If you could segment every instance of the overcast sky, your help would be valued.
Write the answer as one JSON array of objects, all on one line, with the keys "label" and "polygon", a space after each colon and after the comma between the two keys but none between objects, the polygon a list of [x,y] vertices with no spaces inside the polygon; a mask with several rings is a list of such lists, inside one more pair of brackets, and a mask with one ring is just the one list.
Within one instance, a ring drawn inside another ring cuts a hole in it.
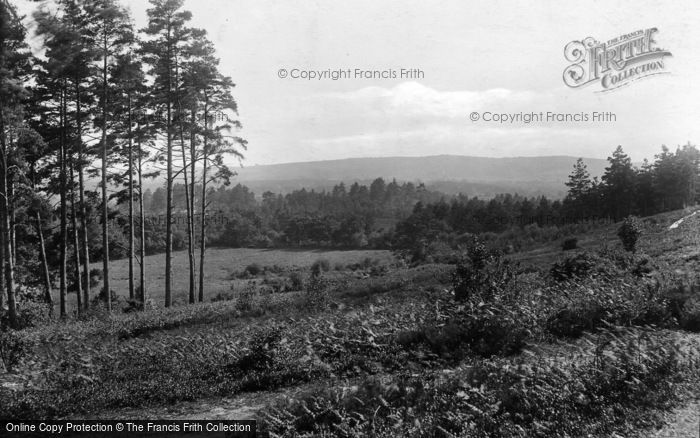
[{"label": "overcast sky", "polygon": [[[605,158],[620,143],[635,161],[653,157],[663,143],[671,147],[700,140],[700,2],[692,1],[508,1],[458,1],[360,0],[350,1],[186,0],[185,7],[193,13],[192,25],[206,29],[217,48],[223,72],[234,79],[243,127],[241,135],[249,141],[245,165],[369,156],[417,156],[443,154],[494,156],[568,155]],[[674,54],[664,60],[668,74],[649,77],[610,93],[594,93],[600,86],[571,89],[562,82],[562,71],[570,64],[564,57],[564,46],[571,41],[591,37],[604,41],[636,30],[657,27],[656,44]],[[586,113],[612,111],[618,120],[606,123],[552,123],[501,125],[469,120],[472,111]],[[313,70],[342,69],[382,70],[408,68],[422,69],[424,78],[313,80],[278,78],[278,70]],[[139,27],[145,26],[147,1],[126,0]]]}]

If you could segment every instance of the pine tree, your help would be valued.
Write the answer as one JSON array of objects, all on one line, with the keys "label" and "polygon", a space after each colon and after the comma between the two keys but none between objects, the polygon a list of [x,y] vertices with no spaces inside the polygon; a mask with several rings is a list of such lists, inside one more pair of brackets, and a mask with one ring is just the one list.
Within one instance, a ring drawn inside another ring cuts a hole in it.
[{"label": "pine tree", "polygon": [[608,157],[609,165],[606,169],[602,178],[603,188],[605,195],[605,206],[607,213],[615,220],[619,220],[631,214],[634,207],[637,176],[635,170],[632,165],[630,157],[625,154],[621,146],[618,146],[610,158]]},{"label": "pine tree", "polygon": [[19,129],[23,127],[23,102],[28,96],[24,83],[30,72],[30,54],[25,41],[25,30],[15,8],[6,0],[0,0],[0,223],[0,233],[2,237],[2,267],[7,297],[8,312],[10,323],[13,327],[17,326],[17,313],[14,278],[14,243],[11,230],[11,212],[12,204],[11,193],[12,177],[10,169]]},{"label": "pine tree", "polygon": [[102,230],[103,292],[108,310],[111,310],[111,300],[109,250],[109,198],[107,193],[108,177],[108,165],[113,153],[112,146],[108,140],[108,132],[110,128],[110,121],[113,116],[114,108],[111,101],[113,84],[110,73],[115,57],[123,52],[128,43],[133,40],[133,31],[131,22],[125,9],[114,0],[93,0],[88,3],[87,10],[93,25],[93,31],[100,60],[97,65],[99,77],[97,81],[100,109],[95,121],[97,126],[101,133],[100,145],[101,153],[101,182],[102,206],[101,210]]},{"label": "pine tree", "polygon": [[565,184],[568,188],[568,192],[564,201],[566,209],[566,212],[570,219],[579,219],[592,214],[589,209],[593,187],[593,183],[590,177],[587,167],[582,158],[578,158],[570,175],[568,180]]},{"label": "pine tree", "polygon": [[129,296],[131,300],[137,299],[135,292],[135,271],[134,267],[135,255],[135,201],[137,188],[134,176],[137,171],[135,161],[140,152],[135,150],[135,135],[133,128],[139,115],[137,105],[139,99],[145,92],[145,78],[141,68],[141,64],[135,56],[133,50],[126,54],[118,57],[112,73],[115,85],[115,104],[120,110],[116,112],[121,115],[115,121],[120,132],[119,139],[126,144],[123,150],[122,159],[126,166],[126,175],[116,175],[117,182],[123,182],[127,189],[117,195],[123,202],[125,198],[128,205],[128,255],[129,277]]},{"label": "pine tree", "polygon": [[173,121],[173,111],[176,100],[175,96],[176,78],[176,60],[187,39],[187,30],[184,24],[191,19],[191,13],[181,10],[184,0],[149,0],[153,7],[147,10],[149,24],[144,30],[148,39],[143,43],[144,61],[151,66],[150,74],[154,77],[154,103],[164,109],[166,117],[164,123],[160,123],[159,129],[165,134],[166,188],[166,208],[165,263],[165,307],[172,306],[172,233],[174,165],[173,160],[173,139],[175,132],[175,125]]}]

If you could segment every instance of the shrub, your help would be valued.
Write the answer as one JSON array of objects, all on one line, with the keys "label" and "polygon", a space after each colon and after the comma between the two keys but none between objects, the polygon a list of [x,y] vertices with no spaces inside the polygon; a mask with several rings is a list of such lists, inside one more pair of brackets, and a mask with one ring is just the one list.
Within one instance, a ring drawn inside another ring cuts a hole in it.
[{"label": "shrub", "polygon": [[627,326],[652,325],[663,327],[674,327],[674,312],[664,289],[658,282],[645,279],[633,279],[629,275],[616,278],[592,278],[584,282],[574,282],[558,285],[548,293],[558,303],[550,303],[544,313],[543,327],[548,332],[556,336],[577,338],[586,331],[595,331],[606,325]]},{"label": "shrub", "polygon": [[[51,307],[45,303],[32,301],[19,301],[16,306],[17,312],[16,325],[15,329],[21,330],[27,328],[36,327],[48,322],[51,320]],[[9,313],[0,309],[0,331],[4,328],[10,327],[9,320]]]},{"label": "shrub", "polygon": [[593,330],[600,325],[605,316],[605,308],[601,305],[595,302],[590,302],[586,303],[578,303],[573,306],[561,309],[548,318],[545,324],[545,329],[550,333],[556,336],[575,338],[581,336],[584,332]]},{"label": "shrub", "polygon": [[275,354],[282,338],[282,328],[275,326],[263,330],[255,334],[248,345],[248,352],[235,362],[233,367],[244,372],[269,370],[273,366],[275,359]]},{"label": "shrub", "polygon": [[315,311],[324,309],[330,304],[330,294],[329,296],[330,281],[320,276],[312,276],[308,282],[300,303],[303,309]]},{"label": "shrub", "polygon": [[244,312],[248,312],[253,309],[255,297],[257,292],[257,288],[254,281],[249,281],[247,284],[239,294],[235,305],[237,310]]},{"label": "shrub", "polygon": [[563,241],[562,246],[562,250],[565,251],[573,250],[578,248],[578,239],[574,237],[570,238],[568,238]]},{"label": "shrub", "polygon": [[700,333],[700,309],[693,309],[695,310],[685,312],[682,316],[678,324],[685,330],[696,333]]},{"label": "shrub", "polygon": [[582,252],[573,256],[569,256],[560,262],[555,262],[550,269],[550,274],[555,281],[566,281],[576,279],[584,278],[590,275],[594,270],[600,261],[599,257],[593,254],[586,252]]},{"label": "shrub", "polygon": [[291,286],[290,281],[285,277],[270,276],[266,276],[261,283],[264,285],[263,289],[266,289],[260,292],[265,295],[265,290],[271,293],[282,293],[290,290]]},{"label": "shrub", "polygon": [[235,289],[234,291],[234,287],[233,283],[230,287],[229,291],[221,291],[217,293],[218,294],[213,297],[212,297],[210,301],[213,302],[230,301],[236,298]]},{"label": "shrub", "polygon": [[316,260],[312,265],[311,270],[312,276],[317,277],[322,273],[330,271],[330,263],[326,258]]},{"label": "shrub", "polygon": [[254,263],[250,264],[245,268],[244,273],[248,274],[250,276],[256,276],[263,272],[263,268],[257,263]]},{"label": "shrub", "polygon": [[90,287],[92,288],[96,287],[102,282],[103,278],[103,273],[101,269],[96,268],[92,268],[91,270],[90,268]]},{"label": "shrub", "polygon": [[455,297],[458,301],[473,300],[490,301],[507,290],[515,278],[515,272],[509,262],[497,254],[489,251],[481,242],[475,241],[457,264],[453,277],[453,282]]},{"label": "shrub", "polygon": [[121,309],[125,313],[129,313],[143,310],[144,308],[143,302],[137,299],[126,299],[126,305]]},{"label": "shrub", "polygon": [[635,252],[637,243],[639,238],[642,234],[642,228],[641,224],[637,218],[633,216],[628,216],[619,228],[617,234],[620,239],[625,250],[631,252]]},{"label": "shrub", "polygon": [[525,346],[529,334],[527,329],[523,327],[521,323],[512,319],[499,309],[491,309],[496,313],[483,312],[450,321],[440,326],[432,326],[417,330],[411,330],[397,334],[397,342],[405,348],[410,349],[416,345],[422,343],[428,346],[432,352],[442,357],[450,357],[457,360],[461,359],[467,351],[463,349],[467,346],[469,351],[486,358],[497,355],[506,356],[520,353]]},{"label": "shrub", "polygon": [[299,272],[296,271],[291,273],[289,277],[291,284],[291,289],[296,291],[301,290],[303,290],[304,286],[304,282],[303,275]]},{"label": "shrub", "polygon": [[27,350],[25,343],[17,334],[14,330],[9,330],[5,331],[0,331],[0,360],[2,363],[5,370],[9,373],[11,373],[25,355]]},{"label": "shrub", "polygon": [[385,265],[375,265],[377,266],[372,266],[369,273],[371,277],[376,277],[383,276],[389,273],[389,268]]}]

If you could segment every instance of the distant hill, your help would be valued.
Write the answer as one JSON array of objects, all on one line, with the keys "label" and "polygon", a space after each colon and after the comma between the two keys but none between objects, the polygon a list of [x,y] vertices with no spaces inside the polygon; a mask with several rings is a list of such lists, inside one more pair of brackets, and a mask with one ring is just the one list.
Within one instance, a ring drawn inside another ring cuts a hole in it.
[{"label": "distant hill", "polygon": [[[388,182],[395,178],[398,182],[424,183],[428,189],[442,192],[449,195],[461,193],[470,196],[489,198],[500,193],[516,193],[526,196],[537,196],[544,195],[551,198],[561,198],[567,193],[564,184],[572,170],[577,157],[568,156],[518,157],[496,158],[447,155],[421,157],[401,157],[355,158],[334,160],[234,167],[238,175],[231,180],[233,184],[240,183],[247,186],[259,197],[266,191],[284,194],[304,188],[308,190],[328,190],[342,181],[347,185],[354,183],[369,184],[379,176]],[[601,176],[608,163],[605,159],[584,158],[591,176]],[[164,184],[162,178],[146,181],[146,187],[154,190]]]},{"label": "distant hill", "polygon": [[[498,193],[515,192],[528,196],[545,195],[552,197],[562,197],[566,191],[564,184],[577,158],[568,156],[522,157],[495,158],[449,155],[422,157],[401,157],[355,158],[325,161],[259,165],[236,169],[238,174],[234,181],[246,185],[258,195],[267,190],[277,193],[285,193],[302,188],[319,190],[328,189],[340,182],[351,183],[355,182],[368,183],[379,176],[388,181],[395,178],[398,182],[424,182],[428,188],[450,194],[463,193],[471,196],[490,197]],[[607,164],[605,159],[584,159],[592,176],[601,176]]]}]

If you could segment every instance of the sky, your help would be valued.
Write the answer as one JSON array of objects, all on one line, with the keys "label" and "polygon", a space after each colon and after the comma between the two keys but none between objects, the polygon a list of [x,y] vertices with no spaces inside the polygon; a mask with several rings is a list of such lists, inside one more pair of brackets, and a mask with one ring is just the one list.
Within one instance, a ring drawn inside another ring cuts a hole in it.
[{"label": "sky", "polygon": [[[672,147],[700,141],[700,31],[700,2],[692,1],[462,1],[358,0],[353,1],[317,0],[185,0],[185,8],[193,13],[192,26],[207,29],[221,59],[220,70],[233,79],[243,128],[239,134],[249,142],[244,165],[380,156],[418,156],[451,154],[494,157],[560,155],[606,158],[620,144],[636,163],[659,152],[662,144]],[[567,43],[589,37],[604,41],[648,27],[657,29],[655,44],[673,54],[663,59],[665,74],[648,77],[603,94],[599,85],[576,88],[566,87],[561,75],[569,63],[563,53]],[[569,114],[613,113],[615,120],[596,122],[499,123],[485,120],[485,113],[541,113]],[[292,78],[304,71],[351,70],[351,77],[336,80]],[[124,0],[139,27],[146,25],[146,0]],[[389,72],[387,77],[355,78],[355,70]],[[401,68],[421,70],[412,77],[400,77]],[[16,0],[25,13],[35,6]],[[480,118],[475,122],[469,118],[474,111]],[[280,78],[281,68],[288,76]]]}]

